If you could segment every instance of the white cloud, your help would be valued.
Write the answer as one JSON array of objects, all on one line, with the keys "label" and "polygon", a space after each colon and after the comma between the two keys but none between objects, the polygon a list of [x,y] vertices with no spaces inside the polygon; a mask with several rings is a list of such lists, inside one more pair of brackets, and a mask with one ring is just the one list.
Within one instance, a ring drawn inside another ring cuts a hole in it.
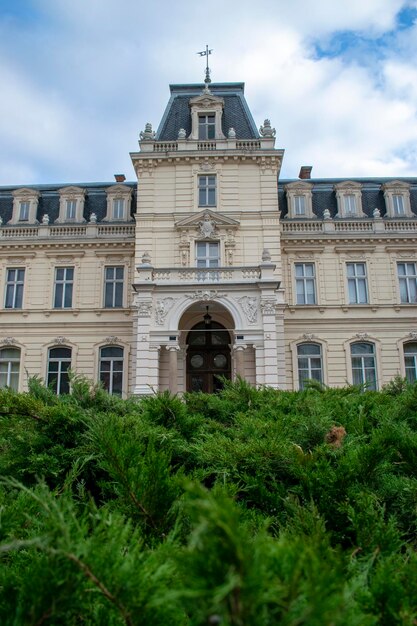
[{"label": "white cloud", "polygon": [[398,34],[382,54],[360,58],[360,66],[342,55],[335,58],[316,58],[312,51],[312,39],[324,41],[338,31],[353,29],[372,39],[393,29],[398,11],[407,4],[416,6],[416,1],[390,0],[350,0],[349,5],[331,0],[284,0],[261,0],[254,6],[252,0],[213,0],[208,9],[189,0],[169,4],[164,0],[151,2],[127,0],[37,0],[40,15],[33,27],[16,19],[0,22],[0,83],[6,86],[0,100],[0,154],[9,156],[0,159],[0,184],[111,179],[113,171],[124,171],[129,178],[134,178],[128,152],[136,149],[138,132],[149,119],[157,126],[169,96],[168,82],[201,82],[205,62],[195,54],[208,43],[215,50],[210,60],[214,81],[245,81],[247,99],[258,125],[268,116],[277,130],[277,145],[286,149],[284,176],[296,176],[300,165],[310,163],[316,176],[403,175],[416,173],[416,71],[412,62],[417,52],[415,28]]}]

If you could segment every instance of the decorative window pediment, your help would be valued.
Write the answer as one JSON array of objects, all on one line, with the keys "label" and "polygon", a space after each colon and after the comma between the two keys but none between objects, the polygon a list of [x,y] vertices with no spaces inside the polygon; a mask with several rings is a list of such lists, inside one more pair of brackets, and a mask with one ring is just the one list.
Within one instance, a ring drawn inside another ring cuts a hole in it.
[{"label": "decorative window pediment", "polygon": [[132,220],[131,213],[131,202],[133,190],[129,186],[121,184],[117,184],[107,189],[107,212],[104,221],[127,221]]},{"label": "decorative window pediment", "polygon": [[288,219],[297,218],[301,219],[306,218],[313,218],[314,216],[312,209],[312,190],[313,186],[312,184],[299,181],[295,181],[295,182],[287,184],[284,188],[287,195],[288,211]]},{"label": "decorative window pediment", "polygon": [[192,124],[192,130],[189,139],[196,140],[208,140],[225,139],[222,129],[222,117],[224,106],[224,99],[207,93],[194,98],[190,99],[190,103]]},{"label": "decorative window pediment", "polygon": [[337,218],[356,218],[365,217],[362,208],[362,197],[361,193],[362,187],[360,183],[353,181],[345,181],[334,185],[338,206]]},{"label": "decorative window pediment", "polygon": [[208,236],[209,232],[213,232],[218,229],[236,229],[239,225],[238,221],[207,209],[206,210],[180,220],[175,223],[175,227],[179,230],[196,229],[199,231],[202,237]]},{"label": "decorative window pediment", "polygon": [[37,190],[26,188],[22,188],[12,192],[13,198],[13,211],[12,218],[9,222],[9,224],[20,224],[24,225],[37,223],[36,217],[37,213],[39,194]]},{"label": "decorative window pediment", "polygon": [[387,216],[395,218],[402,217],[413,217],[410,202],[410,185],[404,181],[394,180],[382,185],[387,212]]},{"label": "decorative window pediment", "polygon": [[59,216],[56,221],[58,223],[76,222],[78,223],[86,221],[83,216],[84,208],[85,189],[75,186],[70,186],[59,189],[60,203]]}]

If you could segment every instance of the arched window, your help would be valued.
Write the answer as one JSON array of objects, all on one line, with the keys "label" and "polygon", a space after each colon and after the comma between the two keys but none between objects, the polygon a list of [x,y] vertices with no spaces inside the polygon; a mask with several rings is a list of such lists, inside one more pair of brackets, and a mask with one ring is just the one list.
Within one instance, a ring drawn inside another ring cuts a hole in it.
[{"label": "arched window", "polygon": [[409,342],[404,345],[404,358],[405,372],[406,378],[409,383],[413,383],[417,381],[417,342]]},{"label": "arched window", "polygon": [[17,390],[19,382],[20,358],[20,350],[12,347],[8,347],[0,349],[0,388],[10,387],[12,389]]},{"label": "arched window", "polygon": [[48,350],[47,386],[51,388],[57,395],[69,393],[69,376],[68,372],[71,366],[71,357],[72,353],[71,348],[63,347],[55,347]]},{"label": "arched window", "polygon": [[123,348],[116,346],[105,346],[100,349],[99,364],[99,379],[105,389],[111,394],[121,395],[123,390],[123,360],[124,352]]},{"label": "arched window", "polygon": [[299,388],[304,390],[307,380],[313,379],[323,383],[322,353],[320,344],[312,343],[304,343],[297,346],[298,375],[299,381]]},{"label": "arched window", "polygon": [[377,386],[376,380],[377,380],[376,370],[375,347],[374,343],[364,342],[359,342],[351,344],[352,381],[356,385],[362,385],[366,384],[368,390],[376,390]]}]

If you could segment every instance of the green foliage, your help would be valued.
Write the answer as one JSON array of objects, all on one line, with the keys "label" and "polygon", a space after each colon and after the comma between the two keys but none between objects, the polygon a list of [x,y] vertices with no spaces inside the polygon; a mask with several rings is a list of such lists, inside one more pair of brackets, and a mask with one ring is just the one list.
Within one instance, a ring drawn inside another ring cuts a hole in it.
[{"label": "green foliage", "polygon": [[72,374],[70,395],[58,398],[38,380],[31,379],[29,394],[0,389],[0,614],[0,623],[12,626],[31,624],[197,626],[217,623],[223,626],[318,626],[324,624],[346,626],[411,625],[416,623],[417,556],[414,549],[417,524],[417,387],[397,378],[381,392],[364,392],[354,387],[332,389],[313,384],[298,393],[253,388],[243,380],[226,381],[220,394],[186,394],[184,398],[164,393],[141,400],[115,398],[83,378]]}]

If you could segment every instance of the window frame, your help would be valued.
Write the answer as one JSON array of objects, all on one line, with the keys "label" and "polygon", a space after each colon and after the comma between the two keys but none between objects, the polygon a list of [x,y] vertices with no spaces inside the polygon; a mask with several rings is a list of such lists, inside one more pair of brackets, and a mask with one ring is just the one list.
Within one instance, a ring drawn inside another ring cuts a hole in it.
[{"label": "window frame", "polygon": [[[363,261],[346,262],[347,293],[348,305],[360,305],[369,304],[369,290],[368,283],[367,264]],[[364,301],[360,301],[360,291],[359,284],[364,283],[365,299]],[[357,266],[363,266],[364,270],[364,274],[362,275],[356,273]],[[349,276],[349,269],[350,265],[354,269],[354,273]],[[354,293],[354,299],[351,298],[351,285],[353,285]]]},{"label": "window frame", "polygon": [[[304,341],[296,344],[296,350],[297,376],[298,389],[301,390],[305,389],[305,381],[311,380],[315,380],[322,384],[324,383],[323,349],[320,343],[312,341]],[[301,371],[304,371],[306,368],[300,368],[300,359],[307,359],[308,363],[307,369],[310,374],[314,371],[320,370],[320,378],[311,375],[306,378],[301,378]],[[318,355],[313,353],[302,355],[298,352],[301,347],[310,347],[312,346],[317,347],[319,351]],[[320,368],[312,367],[311,363],[313,359],[320,359]]]},{"label": "window frame", "polygon": [[[417,380],[417,341],[407,341],[403,343],[403,360],[404,374],[407,381],[411,384],[415,383]],[[413,350],[409,353],[406,351],[408,346],[413,346]],[[412,365],[407,365],[407,359],[412,359],[413,361]],[[412,370],[413,374],[411,377],[407,374],[409,370]]]},{"label": "window frame", "polygon": [[[125,299],[125,265],[106,265],[104,268],[103,300],[103,308],[107,309],[122,308],[124,307]],[[108,290],[111,291],[110,298],[112,304],[107,304]],[[117,277],[117,270],[122,270],[122,278]],[[109,271],[113,271],[113,277],[108,277],[107,275]],[[121,283],[121,295],[118,287]]]},{"label": "window frame", "polygon": [[[348,181],[350,180],[338,183],[334,185],[334,190],[336,194],[338,209],[336,216],[336,218],[351,219],[366,217],[363,211],[362,204],[362,184],[356,181]],[[350,205],[352,200],[347,201],[347,199],[352,197],[354,198],[355,212],[350,211],[349,203]]]},{"label": "window frame", "polygon": [[[195,240],[195,267],[198,269],[204,269],[217,268],[221,267],[221,258],[220,241],[216,240]],[[217,248],[217,255],[215,256],[210,254],[210,246]],[[205,250],[205,254],[201,255],[198,254],[198,248],[203,246],[204,244]],[[217,265],[211,265],[210,262],[215,260],[217,261]],[[204,265],[200,264],[199,266],[199,261],[200,263],[204,262]]]},{"label": "window frame", "polygon": [[[105,390],[111,395],[118,395],[123,396],[124,391],[125,369],[125,357],[126,351],[124,347],[120,345],[104,345],[99,347],[98,354],[98,380]],[[110,350],[113,349],[117,349],[121,351],[121,356],[109,356],[103,357],[101,353],[105,350]],[[114,378],[116,374],[121,374],[120,391],[114,391]],[[102,365],[103,362],[110,362],[109,370],[103,370]],[[102,376],[104,374],[109,374],[109,382],[108,387]],[[117,362],[121,362],[121,369],[115,370],[113,365]]]},{"label": "window frame", "polygon": [[[39,198],[39,191],[27,188],[23,188],[12,191],[13,201],[13,208],[12,217],[7,223],[11,225],[21,225],[25,226],[29,224],[34,224],[38,223],[36,218]],[[28,218],[23,220],[20,219],[21,213],[20,214],[21,203],[25,203],[29,202]]]},{"label": "window frame", "polygon": [[[404,181],[394,180],[383,184],[382,189],[384,193],[384,197],[387,217],[394,219],[410,218],[414,217],[411,210],[410,197],[410,184]],[[402,197],[403,212],[400,214],[396,212],[396,200],[393,198],[397,198]]]},{"label": "window frame", "polygon": [[[19,203],[19,212],[18,221],[21,222],[29,222],[30,212],[30,201],[26,199],[24,200],[20,200]],[[24,214],[22,215],[22,209]]]},{"label": "window frame", "polygon": [[[26,268],[17,266],[18,267],[10,267],[6,268],[5,292],[4,301],[4,309],[9,310],[17,309],[21,310],[23,307],[24,291],[25,293],[24,284],[25,280]],[[11,281],[9,277],[11,272],[17,272],[17,278]],[[12,291],[12,302],[11,306],[8,306],[9,291]],[[22,279],[18,278],[20,272],[22,272]]]},{"label": "window frame", "polygon": [[[294,262],[295,300],[295,304],[298,306],[312,306],[317,305],[316,266],[315,262],[300,262]],[[308,284],[313,285],[312,295],[313,293],[313,302],[308,302],[309,297]],[[298,286],[303,285],[302,294],[305,301],[300,303],[299,297],[300,296]],[[305,274],[305,269],[307,266],[312,268],[313,272],[311,276]],[[297,275],[297,267],[301,267],[303,271],[303,275]]]},{"label": "window frame", "polygon": [[[211,141],[216,139],[216,112],[202,112],[198,114],[198,141]],[[212,122],[208,122],[209,118],[212,119]],[[204,121],[202,124],[202,119]]]},{"label": "window frame", "polygon": [[[58,310],[73,308],[74,284],[75,276],[75,266],[55,266],[53,300],[53,309]],[[57,287],[62,285],[62,292],[58,303],[58,292]],[[58,272],[61,270],[65,271],[62,279],[58,279]],[[69,299],[71,304],[65,304],[68,289],[70,292]],[[67,279],[67,274],[68,270],[72,270],[72,277]]]},{"label": "window frame", "polygon": [[[417,263],[413,261],[397,261],[397,273],[399,293],[400,304],[417,304]],[[414,266],[414,272],[409,274],[407,272],[407,266]],[[399,269],[402,264],[405,268],[405,274],[399,274]],[[403,292],[402,285],[405,285],[406,296],[404,300],[403,296]],[[414,285],[414,289],[410,289],[410,285]],[[414,299],[412,298],[414,293]]]},{"label": "window frame", "polygon": [[125,209],[126,205],[125,198],[121,196],[113,197],[112,204],[112,220],[117,221],[125,221]]},{"label": "window frame", "polygon": [[[352,382],[353,385],[366,385],[366,390],[378,390],[378,379],[377,347],[373,340],[365,340],[363,341],[358,341],[350,342],[349,346],[350,362]],[[367,352],[354,354],[352,350],[356,346],[367,346],[372,347],[372,352],[366,353]],[[371,385],[368,380],[367,378],[367,371],[373,371],[374,377]],[[369,359],[373,358],[373,367],[366,366],[365,359]],[[356,380],[355,372],[360,372],[360,380]],[[358,360],[360,363],[359,367],[355,364]]]},{"label": "window frame", "polygon": [[[70,186],[59,189],[60,202],[59,215],[55,222],[59,224],[72,223],[82,223],[86,221],[83,216],[86,190],[83,188],[74,186]],[[71,215],[68,214],[69,205],[71,205]]]},{"label": "window frame", "polygon": [[[48,348],[47,355],[46,384],[48,388],[52,388],[55,394],[60,395],[71,392],[70,391],[69,370],[71,369],[73,354],[72,348],[66,345],[55,345]],[[65,350],[69,351],[69,356],[51,356],[51,352]],[[53,374],[57,374],[56,379],[56,389],[52,384],[54,380],[50,378]],[[56,372],[51,370],[50,365],[56,363],[57,363],[58,367]],[[62,391],[63,384],[67,387],[67,391]],[[67,364],[67,368],[63,369],[63,364]]]},{"label": "window frame", "polygon": [[[20,383],[20,369],[22,357],[22,350],[14,345],[9,346],[4,346],[0,347],[0,371],[2,364],[7,364],[7,372],[0,372],[0,388],[6,388],[8,387],[18,392]],[[19,354],[18,359],[9,357],[3,358],[3,353],[7,351],[13,351]],[[17,376],[16,385],[11,385],[10,382],[12,376]],[[6,376],[6,384],[4,385],[1,384],[1,377],[5,374]],[[17,363],[17,372],[13,370],[13,365]]]},{"label": "window frame", "polygon": [[[198,174],[197,181],[198,205],[200,208],[211,207],[212,208],[217,206],[217,174]],[[210,193],[213,192],[214,200],[213,202],[210,202]],[[211,178],[215,182],[209,182]],[[205,195],[202,198],[202,192]]]}]

